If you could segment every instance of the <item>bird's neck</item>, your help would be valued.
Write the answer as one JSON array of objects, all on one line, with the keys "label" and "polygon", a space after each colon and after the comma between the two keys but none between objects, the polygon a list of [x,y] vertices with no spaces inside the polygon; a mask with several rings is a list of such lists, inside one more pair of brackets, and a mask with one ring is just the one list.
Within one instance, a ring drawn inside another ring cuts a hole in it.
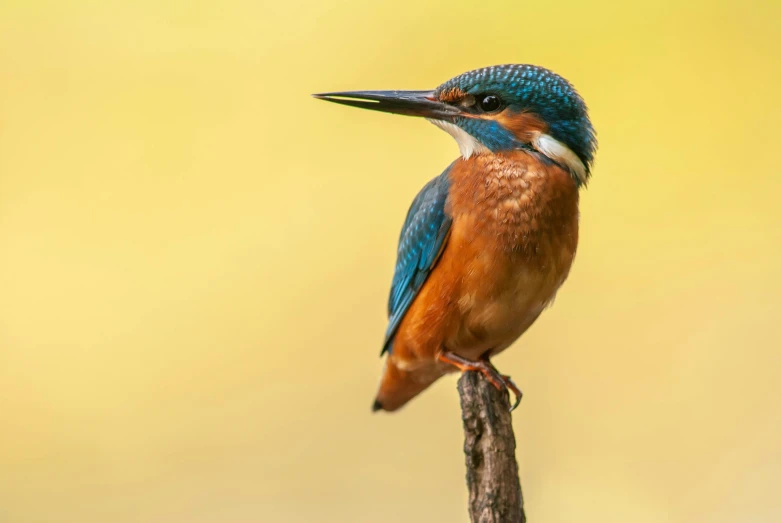
[{"label": "bird's neck", "polygon": [[539,248],[539,243],[551,235],[563,234],[573,236],[577,241],[578,188],[570,173],[538,153],[523,151],[511,151],[497,154],[480,154],[467,159],[457,160],[450,172],[450,211],[455,220],[464,217],[472,221],[475,234],[485,233],[499,237],[503,250],[536,252]]}]

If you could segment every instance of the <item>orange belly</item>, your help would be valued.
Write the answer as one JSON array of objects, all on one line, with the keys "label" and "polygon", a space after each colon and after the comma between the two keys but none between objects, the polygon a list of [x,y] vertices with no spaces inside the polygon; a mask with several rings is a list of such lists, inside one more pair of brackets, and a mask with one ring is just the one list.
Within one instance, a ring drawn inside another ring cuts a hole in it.
[{"label": "orange belly", "polygon": [[517,252],[499,252],[486,245],[492,238],[470,238],[460,233],[463,225],[455,221],[447,249],[402,322],[395,340],[392,356],[400,367],[408,370],[435,362],[439,351],[448,350],[468,359],[476,360],[484,355],[493,355],[505,349],[531,325],[550,302],[568,274],[574,254],[574,248],[554,240],[548,241],[545,250],[532,260]]}]

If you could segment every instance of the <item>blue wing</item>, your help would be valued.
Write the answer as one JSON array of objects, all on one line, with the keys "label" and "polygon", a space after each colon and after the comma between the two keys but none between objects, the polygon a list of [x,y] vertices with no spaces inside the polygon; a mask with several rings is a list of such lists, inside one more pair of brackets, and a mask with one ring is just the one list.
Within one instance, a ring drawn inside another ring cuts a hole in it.
[{"label": "blue wing", "polygon": [[416,196],[408,212],[399,240],[397,259],[388,305],[389,322],[381,355],[391,350],[393,339],[401,321],[438,260],[447,240],[452,220],[446,213],[445,207],[449,186],[449,167],[442,174],[429,182]]}]

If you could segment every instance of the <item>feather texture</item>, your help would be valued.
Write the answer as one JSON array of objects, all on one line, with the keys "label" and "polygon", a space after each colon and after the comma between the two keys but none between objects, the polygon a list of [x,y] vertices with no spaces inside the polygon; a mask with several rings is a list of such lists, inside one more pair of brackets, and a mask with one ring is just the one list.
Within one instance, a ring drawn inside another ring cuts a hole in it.
[{"label": "feather texture", "polygon": [[452,221],[445,208],[450,184],[448,167],[443,173],[426,184],[413,201],[406,217],[399,240],[396,265],[388,305],[389,322],[381,354],[392,350],[393,338],[401,321],[434,267],[446,243]]}]

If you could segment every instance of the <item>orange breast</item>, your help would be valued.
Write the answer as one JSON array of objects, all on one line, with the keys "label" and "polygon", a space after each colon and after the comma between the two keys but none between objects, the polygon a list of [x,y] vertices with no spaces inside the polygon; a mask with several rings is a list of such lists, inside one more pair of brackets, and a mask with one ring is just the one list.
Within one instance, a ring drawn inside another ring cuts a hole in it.
[{"label": "orange breast", "polygon": [[552,299],[569,272],[577,245],[578,225],[578,192],[574,181],[567,172],[532,153],[515,151],[498,155],[479,155],[468,160],[460,160],[452,167],[448,211],[453,218],[450,238],[440,260],[402,322],[395,341],[393,358],[399,367],[408,370],[432,366],[438,352],[444,348],[472,360],[486,354],[494,354],[506,348],[528,328]]}]

